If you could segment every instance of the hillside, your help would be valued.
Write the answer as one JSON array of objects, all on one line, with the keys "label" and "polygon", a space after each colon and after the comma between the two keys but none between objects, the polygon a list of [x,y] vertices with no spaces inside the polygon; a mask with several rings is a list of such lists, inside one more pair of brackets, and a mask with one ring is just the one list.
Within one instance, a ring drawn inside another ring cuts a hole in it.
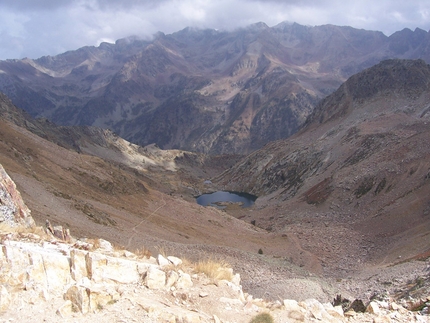
[{"label": "hillside", "polygon": [[322,100],[299,133],[287,140],[274,142],[253,153],[215,179],[214,182],[225,189],[248,192],[259,196],[253,213],[239,213],[235,216],[275,233],[293,233],[300,238],[304,249],[316,255],[328,275],[364,270],[369,266],[380,266],[428,256],[430,251],[429,183],[430,134],[429,129],[430,67],[424,61],[388,60],[351,77],[333,94]]},{"label": "hillside", "polygon": [[[154,145],[142,147],[130,143],[110,131],[89,127],[69,127],[57,126],[45,120],[35,120],[18,109],[4,96],[0,96],[0,162],[16,183],[37,224],[45,225],[47,218],[54,227],[60,225],[76,237],[95,239],[102,238],[131,251],[144,248],[155,254],[168,253],[194,261],[215,258],[227,262],[240,274],[243,291],[273,302],[278,299],[331,301],[338,293],[349,298],[395,300],[411,307],[409,296],[421,301],[428,296],[429,241],[428,200],[428,130],[429,67],[424,61],[388,60],[352,77],[333,94],[320,103],[301,131],[287,140],[274,142],[240,160],[230,156],[208,156],[177,150],[162,150]],[[194,196],[204,190],[212,190],[224,188],[257,194],[259,198],[251,209],[243,209],[232,206],[224,210],[196,205]],[[203,181],[212,177],[212,186],[205,185]]]},{"label": "hillside", "polygon": [[34,117],[44,117],[59,125],[89,125],[110,129],[126,140],[144,146],[154,143],[164,149],[177,149],[214,154],[247,154],[271,141],[288,137],[297,131],[320,99],[331,93],[350,76],[387,58],[421,58],[429,62],[429,34],[421,29],[399,31],[388,37],[379,32],[329,25],[311,27],[285,23],[272,27],[260,23],[230,32],[188,28],[169,35],[158,33],[151,42],[132,38],[119,40],[114,44],[103,43],[98,47],[85,47],[52,57],[48,56],[37,59],[9,60],[0,62],[0,90],[10,97],[14,103]]},{"label": "hillside", "polygon": [[422,322],[426,320],[428,300],[404,303],[414,310],[426,306],[420,313],[411,311],[390,298],[383,300],[372,300],[367,306],[360,300],[351,301],[338,297],[331,303],[322,303],[312,297],[300,302],[293,299],[272,301],[256,298],[242,290],[240,275],[236,273],[223,262],[208,260],[191,263],[177,257],[158,254],[157,258],[152,257],[149,251],[143,248],[134,253],[115,246],[103,239],[77,239],[70,235],[70,231],[62,226],[52,226],[48,219],[44,227],[36,226],[29,210],[12,180],[0,165],[0,278],[0,316],[7,321],[32,322],[36,321],[53,322],[60,320],[64,322],[125,321],[154,322],[280,322],[286,319],[307,322],[357,322],[386,320],[394,316],[397,322]]}]

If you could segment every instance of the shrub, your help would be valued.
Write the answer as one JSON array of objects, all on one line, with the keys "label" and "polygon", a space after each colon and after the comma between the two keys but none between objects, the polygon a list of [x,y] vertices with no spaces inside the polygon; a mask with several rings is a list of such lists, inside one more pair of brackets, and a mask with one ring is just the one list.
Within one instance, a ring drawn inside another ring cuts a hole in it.
[{"label": "shrub", "polygon": [[263,250],[261,248],[258,250],[258,254],[263,254]]},{"label": "shrub", "polygon": [[250,323],[273,323],[274,321],[272,316],[268,313],[260,313],[251,319]]}]

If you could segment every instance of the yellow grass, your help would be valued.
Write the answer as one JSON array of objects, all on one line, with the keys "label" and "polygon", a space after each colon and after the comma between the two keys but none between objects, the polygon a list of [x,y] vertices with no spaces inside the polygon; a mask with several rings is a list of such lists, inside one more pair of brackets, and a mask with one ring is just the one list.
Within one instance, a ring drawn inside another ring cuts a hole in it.
[{"label": "yellow grass", "polygon": [[198,273],[203,273],[210,278],[216,280],[224,280],[231,281],[233,278],[233,271],[231,267],[227,263],[223,261],[219,261],[212,259],[200,261],[195,265],[194,271]]}]

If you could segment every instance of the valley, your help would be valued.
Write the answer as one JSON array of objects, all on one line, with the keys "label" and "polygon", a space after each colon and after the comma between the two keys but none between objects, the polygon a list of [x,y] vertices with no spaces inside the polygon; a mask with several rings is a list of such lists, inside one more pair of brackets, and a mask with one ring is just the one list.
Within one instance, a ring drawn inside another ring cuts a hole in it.
[{"label": "valley", "polygon": [[[48,219],[51,223],[69,228],[75,237],[101,237],[130,250],[147,248],[156,254],[162,250],[194,260],[213,257],[227,261],[242,275],[244,289],[259,297],[274,299],[280,297],[303,298],[311,297],[327,301],[336,294],[365,298],[387,290],[386,281],[399,278],[404,283],[424,274],[428,261],[430,222],[427,216],[428,200],[428,136],[426,111],[430,70],[424,62],[395,60],[382,63],[357,76],[359,85],[367,74],[384,75],[384,70],[396,70],[401,74],[414,68],[425,76],[421,85],[414,83],[400,91],[384,87],[391,84],[390,79],[380,79],[380,91],[366,99],[355,100],[340,93],[351,93],[356,86],[352,78],[318,106],[305,128],[288,140],[274,142],[247,156],[213,156],[176,150],[162,150],[154,145],[142,147],[130,143],[110,132],[95,128],[60,127],[46,121],[33,119],[14,107],[6,97],[2,96],[2,109],[0,153],[2,164],[17,184],[37,223],[41,225]],[[229,205],[224,209],[199,206],[195,200],[195,196],[220,189],[247,192],[259,196],[254,205],[248,208]],[[400,283],[391,286],[393,292],[402,288]],[[329,105],[337,96],[343,98],[335,105]],[[426,294],[427,284],[417,292]],[[348,109],[343,100],[355,108]],[[56,143],[42,138],[55,138]]]},{"label": "valley", "polygon": [[[400,54],[392,41],[402,42],[408,31],[398,32],[388,39],[380,33],[333,26],[309,27],[285,24],[270,28],[262,23],[233,33],[187,29],[171,35],[159,34],[153,42],[125,40],[33,60],[13,60],[0,62],[0,89],[8,95],[0,94],[0,163],[16,184],[37,225],[44,226],[46,222],[66,228],[77,238],[106,239],[119,248],[170,254],[192,261],[215,259],[227,262],[241,277],[243,290],[257,297],[272,301],[289,298],[299,300],[314,298],[322,302],[332,301],[337,295],[366,301],[391,297],[406,305],[409,299],[424,299],[430,295],[430,71],[426,32],[414,31],[422,42],[407,45]],[[237,203],[221,203],[223,208],[198,205],[196,197],[217,191],[242,192],[258,197],[246,209]],[[364,35],[367,41],[358,52],[358,39]],[[340,34],[348,38],[349,48],[342,45]],[[317,31],[327,36],[317,38]]]}]

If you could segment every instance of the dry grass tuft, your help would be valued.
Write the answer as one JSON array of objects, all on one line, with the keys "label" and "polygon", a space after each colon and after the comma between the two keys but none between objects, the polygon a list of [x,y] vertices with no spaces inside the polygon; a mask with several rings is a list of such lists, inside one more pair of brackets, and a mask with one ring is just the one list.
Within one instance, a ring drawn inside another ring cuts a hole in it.
[{"label": "dry grass tuft", "polygon": [[194,271],[198,273],[203,273],[210,278],[214,280],[224,280],[231,281],[234,277],[232,268],[229,264],[221,260],[222,261],[211,259],[207,259],[209,260],[199,261],[195,266]]},{"label": "dry grass tuft", "polygon": [[45,232],[45,231],[43,227],[39,226],[26,227],[18,225],[16,226],[11,226],[5,223],[0,223],[0,234],[14,233],[17,234],[32,234],[38,236],[42,239],[47,239],[51,237]]},{"label": "dry grass tuft", "polygon": [[143,247],[135,250],[134,253],[138,258],[144,258],[149,259],[152,255],[151,251],[147,249],[144,247]]}]

